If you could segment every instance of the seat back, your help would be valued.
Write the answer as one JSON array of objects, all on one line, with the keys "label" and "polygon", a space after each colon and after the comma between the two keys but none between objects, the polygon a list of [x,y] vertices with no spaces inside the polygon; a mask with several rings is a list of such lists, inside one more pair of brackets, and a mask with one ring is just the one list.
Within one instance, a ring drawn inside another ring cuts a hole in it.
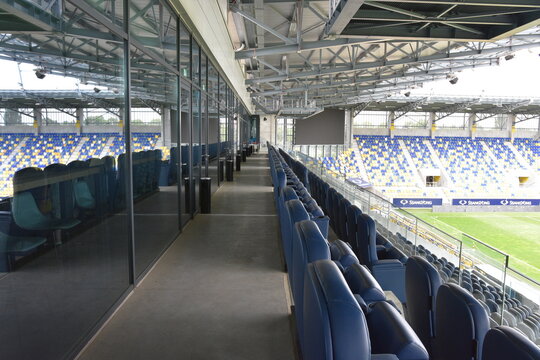
[{"label": "seat back", "polygon": [[48,165],[44,170],[45,175],[49,180],[50,184],[50,195],[54,217],[64,219],[70,219],[74,217],[74,199],[72,181],[70,180],[59,180],[63,177],[66,177],[70,174],[66,165],[57,163]]},{"label": "seat back", "polygon": [[338,212],[337,216],[338,220],[338,234],[339,238],[343,240],[347,239],[348,235],[347,233],[348,231],[347,220],[348,222],[347,211],[348,209],[351,205],[350,201],[343,197],[341,197],[339,201]]},{"label": "seat back", "polygon": [[337,191],[333,188],[329,187],[327,191],[327,193],[325,201],[325,208],[323,209],[325,212],[330,218],[330,225],[334,230],[335,228],[335,218],[333,214],[334,212],[334,201],[336,194],[337,196]]},{"label": "seat back", "polygon": [[356,220],[357,226],[356,243],[357,255],[361,263],[367,266],[371,269],[373,263],[378,260],[376,246],[376,226],[374,220],[369,216],[365,214],[358,215]]},{"label": "seat back", "polygon": [[386,299],[385,293],[368,269],[363,265],[356,263],[348,267],[345,271],[345,278],[353,294],[360,295],[366,304],[379,301],[385,301]]},{"label": "seat back", "polygon": [[362,212],[356,205],[352,205],[347,208],[346,216],[347,218],[347,236],[344,240],[348,242],[352,247],[354,252],[357,253],[359,249],[355,248],[357,245],[356,234],[357,236],[357,219],[358,215],[362,214]]},{"label": "seat back", "polygon": [[304,345],[303,354],[305,359],[316,360],[348,360],[371,359],[371,348],[365,316],[357,301],[351,292],[337,265],[330,260],[319,260],[308,265],[306,272],[304,295],[304,313],[303,317],[304,329]]},{"label": "seat back", "polygon": [[497,360],[501,359],[524,360],[540,360],[540,348],[522,334],[512,328],[505,326],[500,326],[490,329],[487,333],[484,340],[483,349],[482,360]]},{"label": "seat back", "polygon": [[437,292],[441,284],[441,280],[436,268],[431,265],[427,260],[418,256],[413,256],[408,259],[406,265],[405,280],[408,320],[414,330],[428,351],[432,354],[432,344],[435,334],[435,303]]},{"label": "seat back", "polygon": [[407,322],[395,308],[387,302],[374,302],[370,307],[370,311],[366,314],[372,349],[373,352],[378,354],[385,353],[395,354],[399,360],[429,360],[429,355],[421,341]]},{"label": "seat back", "polygon": [[295,305],[295,312],[299,336],[302,346],[303,332],[303,299],[305,271],[307,264],[317,260],[330,259],[330,252],[328,243],[319,230],[318,226],[313,221],[307,220],[303,220],[295,224],[295,230],[298,235],[298,241],[293,241],[293,252],[292,285],[293,296]]},{"label": "seat back", "polygon": [[482,355],[482,346],[485,335],[489,329],[489,320],[488,315],[480,303],[468,292],[456,284],[449,284],[440,285],[436,298],[435,321],[435,357],[439,360],[480,360]]},{"label": "seat back", "polygon": [[[285,203],[286,212],[286,216],[285,220],[286,226],[284,233],[285,237],[283,237],[283,246],[285,258],[286,263],[289,268],[292,268],[292,247],[293,241],[296,241],[298,237],[298,234],[295,229],[295,223],[304,220],[309,220],[309,215],[305,209],[301,201],[296,199],[297,200],[290,200]],[[289,278],[293,275],[289,272]]]},{"label": "seat back", "polygon": [[21,192],[15,193],[12,202],[12,215],[15,222],[21,228],[28,230],[48,230],[51,219],[46,216],[40,211],[32,194],[29,190]]},{"label": "seat back", "polygon": [[336,191],[334,195],[333,200],[332,210],[330,214],[329,214],[332,219],[332,217],[334,218],[333,222],[334,224],[334,228],[333,226],[334,231],[338,236],[338,238],[342,238],[341,234],[341,230],[342,226],[341,225],[340,210],[341,202],[344,198],[342,194]]}]

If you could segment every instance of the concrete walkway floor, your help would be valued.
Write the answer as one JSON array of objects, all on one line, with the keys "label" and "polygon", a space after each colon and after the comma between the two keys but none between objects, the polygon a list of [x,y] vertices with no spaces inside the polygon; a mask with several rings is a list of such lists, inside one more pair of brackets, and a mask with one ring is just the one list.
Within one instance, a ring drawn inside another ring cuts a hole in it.
[{"label": "concrete walkway floor", "polygon": [[278,225],[273,199],[267,157],[261,153],[248,158],[240,173],[235,172],[235,181],[223,185],[212,198],[212,214],[196,216],[158,262],[155,267],[86,349],[79,358],[84,360],[127,359],[238,359],[261,360],[294,359],[293,345],[286,292],[285,274],[281,270]]}]

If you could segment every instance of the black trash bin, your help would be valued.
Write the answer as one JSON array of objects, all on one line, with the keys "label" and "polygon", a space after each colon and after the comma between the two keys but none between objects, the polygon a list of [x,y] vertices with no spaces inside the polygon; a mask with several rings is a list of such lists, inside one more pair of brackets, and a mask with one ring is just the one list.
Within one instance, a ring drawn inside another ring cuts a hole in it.
[{"label": "black trash bin", "polygon": [[241,165],[242,157],[241,155],[237,155],[236,158],[236,171],[241,171]]},{"label": "black trash bin", "polygon": [[226,159],[226,180],[229,181],[233,181],[233,172],[234,162],[232,159],[228,159],[227,161]]},{"label": "black trash bin", "polygon": [[201,177],[200,180],[200,198],[199,196],[200,202],[200,210],[202,214],[207,214],[211,213],[211,178],[209,177]]},{"label": "black trash bin", "polygon": [[224,176],[225,170],[224,172],[225,164],[225,160],[221,159],[220,161],[219,159],[219,164],[218,171],[219,181],[222,182],[224,181]]},{"label": "black trash bin", "polygon": [[247,149],[244,148],[242,151],[242,153],[241,158],[242,162],[246,162],[247,160]]}]

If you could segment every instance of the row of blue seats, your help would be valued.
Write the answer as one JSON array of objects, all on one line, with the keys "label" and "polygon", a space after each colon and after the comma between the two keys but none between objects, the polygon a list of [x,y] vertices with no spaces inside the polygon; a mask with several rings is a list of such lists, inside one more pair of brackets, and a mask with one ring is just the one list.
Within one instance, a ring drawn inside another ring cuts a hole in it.
[{"label": "row of blue seats", "polygon": [[[425,259],[419,256],[411,256],[408,261],[406,267],[406,287],[408,320],[430,353],[431,357],[438,360],[479,359],[540,359],[540,349],[523,333],[515,329],[504,326],[499,326],[490,320],[489,314],[484,305],[469,292],[459,285],[451,283],[443,284],[436,268]],[[504,334],[512,341],[506,345],[504,337],[500,337],[501,343],[490,341],[490,333]]]},{"label": "row of blue seats", "polygon": [[[327,260],[318,260],[307,265],[304,310],[306,335],[305,340],[309,342],[304,352],[304,359],[327,360],[342,360],[365,359],[379,360],[394,359],[428,359],[427,354],[414,342],[398,350],[404,352],[387,352],[405,339],[403,334],[392,332],[385,326],[388,322],[388,315],[393,313],[389,304],[383,301],[368,304],[359,296],[353,292],[339,268],[334,262]],[[483,309],[460,287],[454,284],[440,285],[437,295],[435,315],[437,319],[434,330],[437,335],[435,341],[437,352],[429,354],[429,359],[440,360],[540,360],[540,348],[514,329],[504,326],[488,329],[486,318],[482,319]],[[427,297],[422,293],[414,293],[417,302],[431,301],[432,297]],[[405,321],[397,318],[392,321]],[[412,334],[406,334],[412,339]]]},{"label": "row of blue seats", "polygon": [[[426,341],[425,330],[417,324],[426,324],[426,321],[411,321],[413,328],[424,336],[421,336],[422,342],[430,351],[431,357],[435,359],[449,360],[468,359],[481,359],[482,353],[483,337],[478,335],[486,333],[477,327],[480,331],[469,336],[461,336],[452,334],[457,330],[460,334],[463,330],[465,334],[472,334],[464,330],[474,320],[475,310],[470,317],[466,316],[458,317],[452,316],[452,311],[448,311],[452,306],[468,314],[472,311],[469,309],[464,310],[466,306],[471,306],[483,315],[487,316],[484,309],[481,304],[462,288],[454,284],[444,284],[441,289],[447,289],[440,293],[440,303],[438,320],[437,324],[439,331],[437,351],[433,350],[431,341]],[[371,288],[368,292],[359,290],[358,284],[368,284],[366,273],[371,276],[370,272],[360,265],[354,265],[354,255],[350,255],[346,258],[347,263],[347,267],[341,262],[339,256],[333,256],[332,250],[329,257],[327,250],[326,254],[320,249],[325,249],[324,242],[326,241],[320,232],[318,243],[320,244],[318,248],[313,244],[317,244],[317,227],[312,224],[310,229],[309,220],[304,220],[296,223],[296,230],[299,234],[298,239],[292,242],[304,245],[299,248],[302,249],[309,255],[319,254],[319,258],[309,258],[307,262],[302,256],[295,255],[294,246],[292,263],[298,262],[299,265],[294,267],[293,275],[299,272],[298,266],[304,266],[309,262],[322,259],[334,259],[338,269],[344,274],[345,281],[352,293],[357,294],[353,296],[360,305],[365,304],[365,299],[357,293],[368,294],[363,296],[371,299],[369,295],[378,293]],[[313,313],[309,315],[308,304],[309,301],[307,291],[308,287],[307,283],[305,283],[303,294],[303,310],[300,316],[298,311],[295,311],[297,318],[303,319],[298,325],[300,329],[306,329],[305,332],[299,331],[301,342],[308,345],[301,346],[305,355],[309,354],[307,358],[322,358],[320,359],[335,358],[321,355],[324,354],[327,349],[315,346],[315,351],[312,344],[324,344],[324,334],[328,335],[328,331],[323,331],[323,335],[317,330],[313,330],[313,323],[308,323],[314,319]],[[437,270],[425,260],[419,257],[413,257],[407,263],[407,282],[403,281],[407,286],[407,304],[411,303],[412,310],[408,311],[409,318],[418,318],[418,307],[423,308],[427,314],[432,314],[435,308],[435,302],[431,303],[431,307],[418,306],[425,303],[425,296],[419,292],[410,290],[419,287],[415,282],[421,281],[425,277],[414,273],[415,265],[418,261],[422,261],[432,267],[438,276]],[[370,329],[369,322],[369,317],[373,316],[372,311],[372,307],[368,306],[369,316],[364,310],[364,314],[368,319],[368,327],[360,329],[362,334],[367,332],[371,335],[377,333],[377,329],[384,328],[384,332],[379,335],[386,340],[391,331],[395,331],[396,339],[403,339],[403,334],[395,329],[385,328],[384,321],[379,321]],[[515,330],[504,328],[495,328],[492,332],[500,337],[511,338],[516,338],[524,344],[523,348],[527,349],[523,356],[529,356],[532,350],[534,355],[535,346],[520,334],[516,334]],[[351,355],[355,358],[364,358],[359,355],[369,347],[361,345],[361,349],[349,343],[346,344],[347,351],[352,351]],[[300,212],[298,207],[295,208],[294,202],[289,200],[286,204],[286,209],[288,209],[292,220],[297,220],[296,214]],[[402,354],[396,358],[423,358],[421,357],[414,357],[410,354],[411,348],[409,347],[402,353],[395,348],[392,351],[383,351],[381,352],[398,353]],[[494,355],[504,351],[504,345],[502,349],[490,353],[488,348],[484,353],[484,359],[500,359]],[[357,271],[353,272],[349,269],[356,268],[364,269],[363,276],[354,280],[355,277],[350,276],[351,273],[357,274],[362,273]],[[299,297],[295,292],[295,285],[298,281],[298,276],[294,275],[292,283],[293,295],[295,299]],[[435,315],[433,316],[429,325],[430,334],[434,334]],[[342,230],[338,230],[340,226],[338,221],[336,221],[335,228],[336,232],[345,230],[346,226],[341,225]],[[457,343],[470,343],[476,346],[456,346]],[[380,354],[383,347],[377,346],[377,351],[373,353]],[[384,295],[381,289],[379,293],[383,295],[378,300],[388,302],[384,300]],[[318,333],[317,341],[313,341],[313,333]],[[388,319],[388,312],[383,316],[382,319]],[[391,323],[395,325],[399,322],[394,319]],[[485,330],[489,329],[489,321],[484,328]],[[322,305],[317,302],[317,309],[320,309]],[[447,351],[450,346],[456,351]],[[374,308],[379,308],[384,307],[384,305],[378,305]],[[304,282],[309,282],[307,274]],[[392,343],[396,345],[397,340],[393,340]],[[536,359],[533,357],[523,357],[529,359]],[[374,283],[378,285],[376,281],[372,277]],[[409,340],[415,338],[411,335]],[[294,179],[294,175],[288,177]],[[286,186],[286,190],[292,186]],[[333,245],[327,245],[331,249]],[[298,307],[298,305],[295,300],[295,306]],[[325,326],[323,322],[322,326],[323,330]],[[300,177],[305,173],[301,172]],[[388,345],[385,350],[389,350]],[[276,188],[276,179],[274,183]],[[373,341],[373,335],[370,340]],[[446,305],[445,301],[450,304]],[[413,280],[409,280],[412,276]],[[413,296],[409,296],[411,292]],[[312,184],[309,185],[313,188]],[[314,266],[314,264],[308,266]]]},{"label": "row of blue seats", "polygon": [[330,217],[330,225],[338,237],[351,245],[354,253],[359,259],[361,263],[367,266],[384,289],[392,291],[401,302],[405,302],[404,280],[406,256],[382,236],[378,234],[375,221],[368,215],[363,213],[357,206],[353,205],[341,194],[306,168],[303,164],[294,160],[287,154],[282,152],[283,157],[297,173],[299,178],[304,180],[307,184],[313,197],[322,207],[323,212]]},{"label": "row of blue seats", "polygon": [[[448,281],[460,285],[473,294],[491,316],[492,326],[499,324],[509,325],[518,329],[536,343],[540,343],[540,327],[534,319],[529,318],[527,314],[535,313],[529,308],[524,310],[520,308],[514,309],[512,305],[513,301],[520,302],[516,297],[523,297],[508,286],[506,297],[499,286],[493,286],[485,276],[471,274],[466,270],[462,271],[453,264],[444,258],[438,258],[421,245],[417,247],[397,233],[396,235],[390,234],[393,241],[389,241],[376,231],[376,222],[353,205],[349,201],[314,174],[308,171],[304,165],[294,160],[285,152],[280,153],[296,172],[298,176],[307,180],[308,185],[316,200],[323,205],[323,211],[330,216],[330,224],[339,238],[346,240],[352,247],[360,262],[368,266],[384,289],[393,291],[402,302],[406,301],[405,294],[404,265],[407,261],[408,255],[421,254],[438,268],[440,275],[444,282]],[[501,318],[500,310],[504,307],[506,314]],[[528,306],[522,303],[518,306]],[[403,251],[410,247],[410,251]],[[505,297],[508,301],[503,303]]]},{"label": "row of blue seats", "polygon": [[[493,327],[499,324],[510,326],[519,330],[532,341],[540,346],[540,311],[531,309],[532,308],[525,303],[521,301],[524,300],[530,304],[530,300],[526,299],[507,285],[505,295],[499,287],[494,286],[486,276],[480,273],[475,268],[471,271],[465,269],[461,270],[450,261],[443,257],[439,258],[422,245],[415,246],[398,232],[394,238],[398,247],[401,242],[409,255],[418,254],[427,260],[432,266],[436,268],[442,283],[449,282],[459,285],[470,293],[479,302],[489,315],[490,326]],[[504,316],[501,315],[501,309],[504,309]]]},{"label": "row of blue seats", "polygon": [[[349,246],[339,239],[330,244],[326,239],[317,223],[311,220],[307,208],[309,203],[314,204],[314,199],[308,199],[302,184],[286,166],[284,170],[278,160],[273,162],[272,147],[270,153],[273,178],[282,230],[282,239],[290,238],[292,245],[292,251],[286,259],[294,302],[294,309],[300,346],[305,359],[322,359],[325,352],[318,348],[321,343],[320,336],[325,327],[317,325],[318,320],[312,303],[314,294],[309,282],[308,264],[320,261],[327,261],[346,277],[348,285],[364,308],[369,313],[367,322],[362,330],[364,334],[372,334],[367,348],[371,347],[374,353],[384,353],[395,354],[390,358],[407,359],[428,359],[428,355],[417,336],[392,304],[387,300],[383,290],[366,267],[361,265]],[[399,341],[390,342],[386,341],[389,334],[395,334]],[[355,352],[356,358],[362,359],[362,352]],[[358,334],[349,334],[348,339],[355,338]],[[279,203],[289,197],[293,199],[284,201],[284,207]]]}]

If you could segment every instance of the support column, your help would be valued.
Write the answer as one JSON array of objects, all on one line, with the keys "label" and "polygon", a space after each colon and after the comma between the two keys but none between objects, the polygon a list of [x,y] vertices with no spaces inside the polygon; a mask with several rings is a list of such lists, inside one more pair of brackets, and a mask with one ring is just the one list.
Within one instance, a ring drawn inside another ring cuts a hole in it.
[{"label": "support column", "polygon": [[476,125],[475,120],[476,122],[477,117],[476,113],[473,113],[469,115],[468,122],[469,135],[474,141],[476,134]]},{"label": "support column", "polygon": [[389,132],[389,136],[393,139],[394,135],[394,131],[395,127],[394,123],[395,117],[395,113],[396,112],[393,111],[389,112],[388,119],[387,123]]},{"label": "support column", "polygon": [[507,120],[506,124],[508,137],[510,138],[510,142],[513,143],[516,129],[515,127],[516,121],[516,115],[514,114],[507,114]]},{"label": "support column", "polygon": [[161,119],[161,146],[166,146],[164,147],[170,148],[171,146],[171,108],[167,106],[162,106],[161,111],[162,114]]},{"label": "support column", "polygon": [[348,109],[346,110],[345,111],[345,123],[344,140],[344,144],[346,147],[350,148],[352,143],[353,137],[353,123],[352,110]]},{"label": "support column", "polygon": [[436,128],[436,123],[435,121],[436,117],[436,113],[434,112],[430,112],[429,114],[428,121],[427,125],[430,130],[430,135],[431,139],[433,139],[435,138]]},{"label": "support column", "polygon": [[34,117],[34,125],[33,123],[34,131],[34,135],[37,135],[41,133],[42,122],[43,120],[42,112],[42,108],[35,108],[33,109]]},{"label": "support column", "polygon": [[76,108],[76,131],[77,135],[79,135],[84,131],[82,131],[84,120],[84,109],[82,108]]},{"label": "support column", "polygon": [[119,135],[123,135],[124,133],[125,124],[124,123],[124,112],[122,108],[119,114],[119,130]]}]

